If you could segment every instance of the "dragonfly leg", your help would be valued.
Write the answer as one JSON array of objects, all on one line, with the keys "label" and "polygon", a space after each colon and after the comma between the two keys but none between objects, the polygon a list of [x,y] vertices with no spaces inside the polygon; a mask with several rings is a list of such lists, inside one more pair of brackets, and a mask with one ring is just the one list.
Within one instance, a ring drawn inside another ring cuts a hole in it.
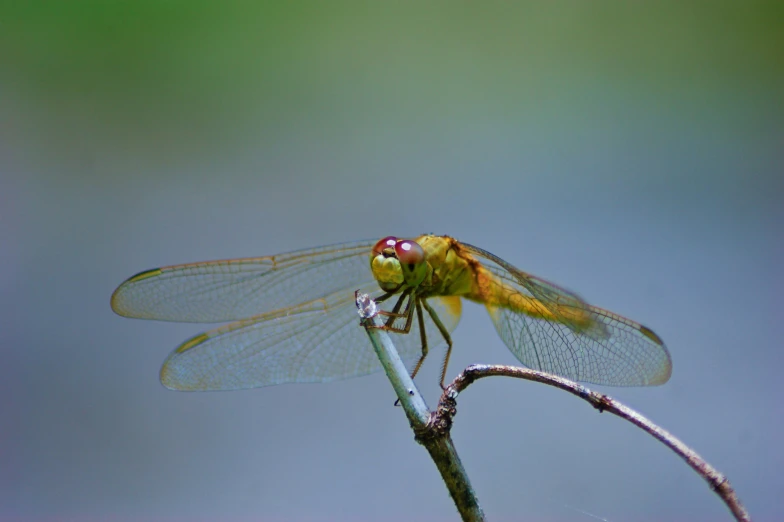
[{"label": "dragonfly leg", "polygon": [[[415,306],[419,323],[421,346],[421,355],[411,373],[411,378],[414,379],[421,367],[428,353],[429,349],[428,347],[422,309],[419,300],[417,300]],[[397,399],[394,404],[395,406],[399,406],[400,399]]]},{"label": "dragonfly leg", "polygon": [[410,306],[408,304],[406,308],[401,314],[400,309],[408,296],[410,304],[410,292],[403,292],[391,311],[380,311],[379,314],[389,317],[385,325],[387,329],[394,331],[393,325],[395,320],[403,317],[407,317],[408,309]]},{"label": "dragonfly leg", "polygon": [[452,349],[452,342],[451,337],[448,331],[441,321],[434,309],[430,306],[424,298],[420,301],[438,328],[447,344],[447,350],[443,361],[440,384],[441,388],[444,389],[444,382],[448,364]]},{"label": "dragonfly leg", "polygon": [[[391,317],[388,326],[388,331],[392,331],[398,333],[403,333],[407,334],[410,332],[413,321],[414,313],[416,306],[411,305],[412,301],[416,302],[416,297],[412,290],[407,292],[408,300],[404,311],[399,313],[396,318],[406,316],[406,324],[401,328],[394,327],[390,324],[395,320]],[[397,313],[397,310],[393,309],[393,313]],[[398,304],[402,302],[403,298],[402,297]]]},{"label": "dragonfly leg", "polygon": [[[380,326],[369,325],[369,327],[382,329],[398,333],[409,333],[413,320],[414,307],[411,306],[412,294],[413,288],[403,292],[391,311],[379,311],[378,314],[389,318],[384,325]],[[402,328],[393,326],[396,319],[406,317],[406,323]],[[400,312],[401,305],[408,299],[404,312]]]},{"label": "dragonfly leg", "polygon": [[378,297],[373,299],[377,304],[386,300],[390,297],[397,294],[397,293],[402,285],[397,286],[394,290],[387,292],[386,292]]},{"label": "dragonfly leg", "polygon": [[417,300],[415,307],[416,309],[419,325],[421,344],[421,355],[416,364],[411,374],[412,379],[416,376],[422,365],[428,353],[428,348],[424,322],[423,317],[422,307],[420,304],[420,300]]},{"label": "dragonfly leg", "polygon": [[[386,317],[395,318],[404,317],[406,312],[398,313],[406,293],[401,295],[392,311],[379,310],[377,315],[382,315]],[[377,303],[384,302],[392,296],[397,294],[402,284],[396,288],[372,299]],[[395,319],[389,319],[387,322],[387,326],[391,326]]]}]

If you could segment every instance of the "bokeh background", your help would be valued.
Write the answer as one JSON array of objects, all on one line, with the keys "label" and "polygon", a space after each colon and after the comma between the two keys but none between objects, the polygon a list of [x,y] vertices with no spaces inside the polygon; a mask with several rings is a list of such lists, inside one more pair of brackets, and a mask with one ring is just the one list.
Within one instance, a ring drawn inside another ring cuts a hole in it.
[{"label": "bokeh background", "polygon": [[[488,249],[523,269],[558,282],[598,304],[648,324],[668,343],[675,365],[671,382],[654,389],[602,389],[668,428],[726,474],[757,521],[784,517],[781,311],[784,136],[784,16],[777,2],[672,2],[410,3],[72,2],[2,2],[0,15],[0,520],[454,520],[457,514],[426,452],[416,444],[383,374],[324,385],[287,385],[243,392],[190,394],[167,391],[158,382],[157,370],[168,352],[202,326],[125,320],[111,313],[108,296],[122,280],[141,270],[165,264],[267,254],[361,238],[443,232]],[[453,436],[490,520],[728,520],[730,514],[697,475],[650,436],[559,391],[529,383],[498,379],[480,382],[461,397]],[[481,307],[466,304],[450,374],[473,362],[514,363]],[[417,381],[432,406],[438,396],[436,355]]]}]

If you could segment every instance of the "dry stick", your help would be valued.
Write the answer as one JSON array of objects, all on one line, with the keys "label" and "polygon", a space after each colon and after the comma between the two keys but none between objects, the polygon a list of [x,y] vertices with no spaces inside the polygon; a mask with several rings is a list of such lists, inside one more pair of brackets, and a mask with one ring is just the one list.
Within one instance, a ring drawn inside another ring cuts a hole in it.
[{"label": "dry stick", "polygon": [[505,376],[519,378],[547,384],[561,389],[587,401],[600,411],[607,411],[629,421],[642,429],[663,443],[681,457],[700,475],[707,481],[709,485],[722,499],[738,521],[751,521],[750,516],[738,498],[728,479],[705,461],[695,452],[671,434],[638,413],[606,395],[595,392],[570,380],[530,369],[503,365],[471,365],[455,378],[446,388],[439,402],[439,407],[431,420],[430,424],[433,429],[448,432],[455,410],[457,395],[473,382],[478,379],[491,376]]},{"label": "dry stick", "polygon": [[437,433],[429,428],[430,419],[436,415],[431,414],[398,354],[387,332],[369,325],[383,326],[376,315],[377,311],[375,304],[368,296],[357,293],[357,305],[368,335],[414,431],[416,440],[426,448],[434,461],[461,516],[464,521],[476,522],[485,521],[484,516],[472,486],[447,431]]}]

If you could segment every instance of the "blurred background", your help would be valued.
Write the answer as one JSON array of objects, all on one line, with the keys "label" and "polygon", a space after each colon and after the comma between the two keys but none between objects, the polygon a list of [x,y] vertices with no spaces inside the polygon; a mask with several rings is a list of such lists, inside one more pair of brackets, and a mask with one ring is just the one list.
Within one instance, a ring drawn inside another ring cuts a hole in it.
[{"label": "blurred background", "polygon": [[[426,451],[418,446],[383,374],[323,385],[286,385],[242,392],[189,394],[166,391],[158,381],[159,366],[173,347],[209,326],[127,320],[112,313],[108,300],[116,285],[138,271],[165,264],[268,254],[348,240],[428,232],[453,235],[653,328],[667,343],[675,365],[671,382],[656,388],[600,388],[673,432],[728,476],[755,520],[780,520],[784,513],[782,430],[781,275],[784,180],[784,17],[779,3],[694,2],[406,3],[95,2],[2,2],[0,12],[0,520],[456,520],[456,512]],[[461,395],[453,436],[489,520],[729,520],[728,510],[693,471],[650,436],[557,390],[525,382],[489,378]],[[468,304],[456,333],[450,377],[469,363],[515,363],[481,307]],[[436,355],[417,380],[432,407],[438,395]]]}]

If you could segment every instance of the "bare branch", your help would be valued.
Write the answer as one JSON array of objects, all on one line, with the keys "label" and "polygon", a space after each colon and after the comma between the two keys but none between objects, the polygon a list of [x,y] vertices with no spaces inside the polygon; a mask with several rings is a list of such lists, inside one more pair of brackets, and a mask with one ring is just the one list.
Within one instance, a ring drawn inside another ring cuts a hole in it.
[{"label": "bare branch", "polygon": [[671,434],[635,411],[606,395],[598,393],[565,378],[525,368],[501,365],[472,365],[467,368],[447,386],[439,402],[439,406],[430,424],[447,431],[452,423],[452,418],[455,412],[457,395],[473,382],[481,378],[493,376],[504,376],[525,379],[553,386],[568,392],[588,402],[601,412],[606,411],[627,420],[645,431],[663,443],[678,455],[701,476],[707,481],[709,485],[725,503],[738,521],[751,521],[750,516],[738,498],[728,479],[700,457],[697,453]]}]

